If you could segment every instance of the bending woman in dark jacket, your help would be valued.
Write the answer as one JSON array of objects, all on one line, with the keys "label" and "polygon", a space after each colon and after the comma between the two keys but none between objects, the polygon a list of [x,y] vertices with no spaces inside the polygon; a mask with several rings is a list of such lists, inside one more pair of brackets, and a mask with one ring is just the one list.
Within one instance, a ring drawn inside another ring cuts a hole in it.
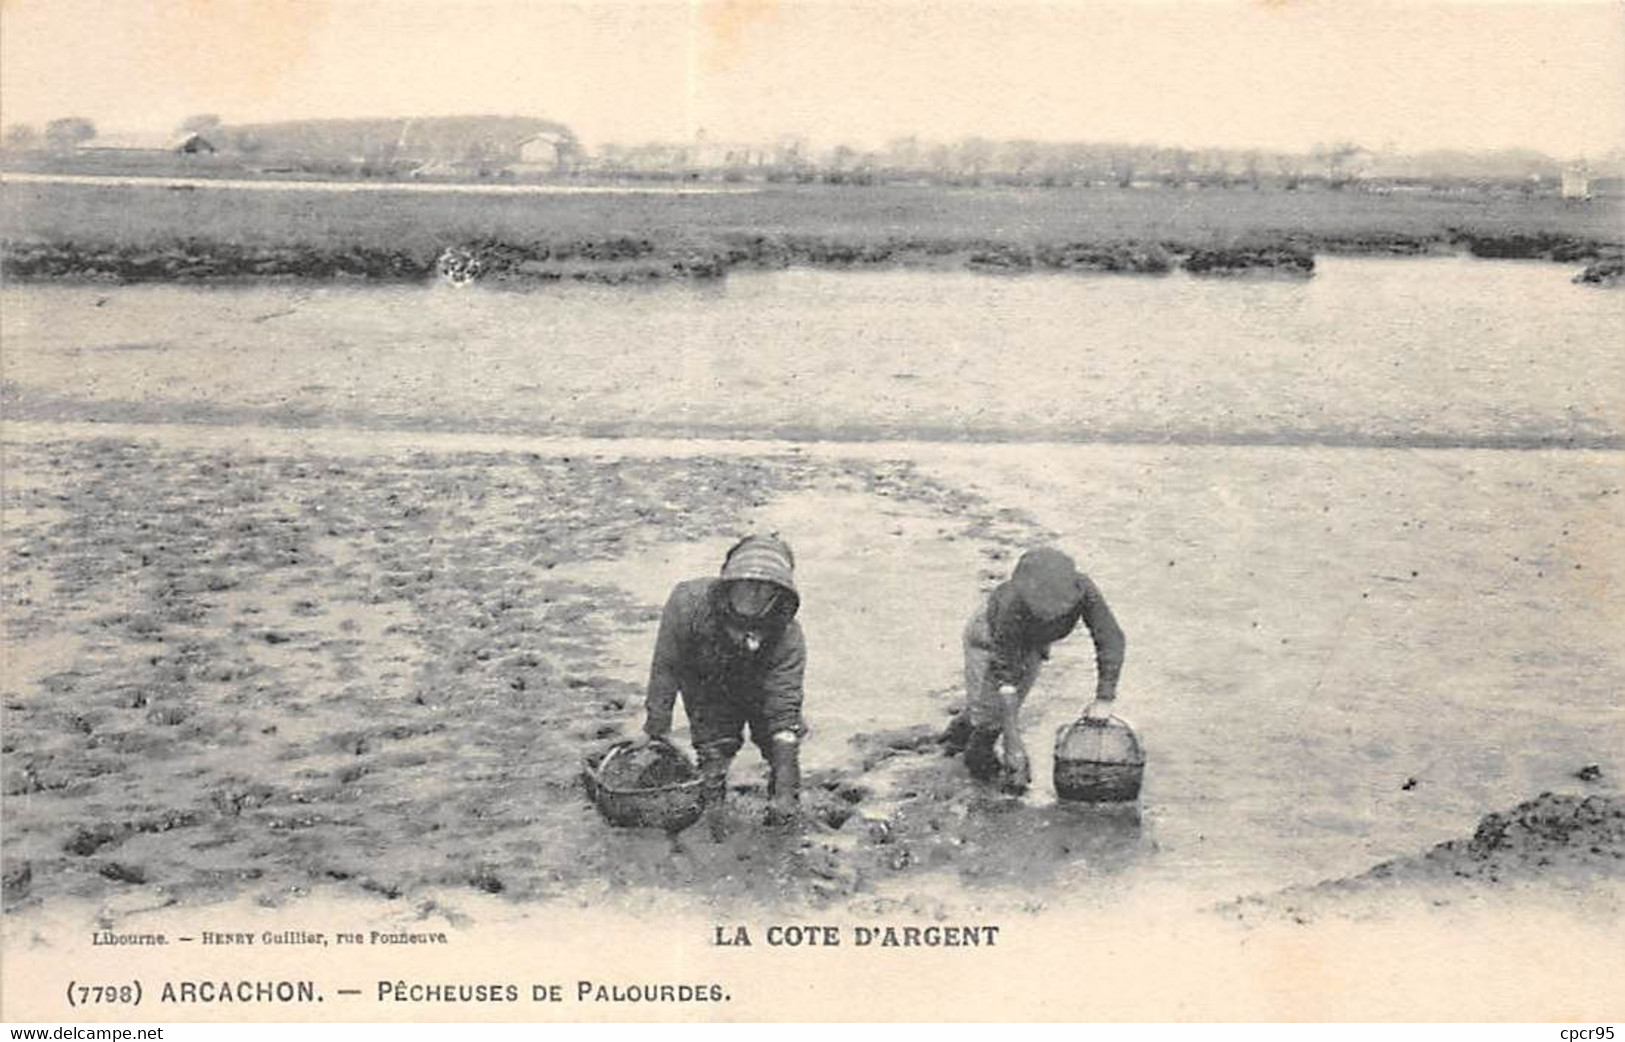
[{"label": "bending woman in dark jacket", "polygon": [[705,787],[712,833],[722,832],[728,768],[743,744],[745,728],[770,766],[768,817],[772,824],[794,819],[799,797],[799,744],[803,733],[802,708],[806,646],[798,621],[799,595],[793,581],[794,557],[788,544],[772,536],[745,537],[728,552],[719,577],[688,580],[675,586],[664,607],[649,677],[645,735],[663,740],[670,730],[676,696],[681,693]]},{"label": "bending woman in dark jacket", "polygon": [[1003,766],[1008,787],[1020,791],[1031,782],[1030,762],[1019,728],[1020,708],[1038,676],[1051,644],[1069,635],[1081,619],[1093,638],[1097,668],[1095,699],[1086,709],[1084,720],[1108,720],[1126,650],[1125,636],[1098,588],[1064,552],[1048,547],[1029,550],[1021,556],[1010,579],[994,588],[965,627],[963,640],[969,733],[964,759],[973,776],[986,781],[998,774],[1001,766],[993,746],[1003,736]]}]

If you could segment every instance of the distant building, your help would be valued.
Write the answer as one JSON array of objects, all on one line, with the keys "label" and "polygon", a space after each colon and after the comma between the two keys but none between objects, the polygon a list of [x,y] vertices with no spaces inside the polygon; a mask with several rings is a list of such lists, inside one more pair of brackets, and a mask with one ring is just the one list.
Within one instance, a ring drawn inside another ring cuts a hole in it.
[{"label": "distant building", "polygon": [[1590,199],[1592,193],[1591,180],[1588,173],[1584,168],[1576,167],[1563,169],[1561,180],[1561,198],[1569,200],[1583,200]]},{"label": "distant building", "polygon": [[577,152],[575,142],[568,135],[552,132],[543,132],[526,138],[518,143],[516,151],[518,157],[511,167],[516,173],[550,173],[565,169],[574,159]]},{"label": "distant building", "polygon": [[183,154],[193,155],[198,154],[215,154],[217,150],[214,145],[197,132],[188,132],[171,145],[171,150]]}]

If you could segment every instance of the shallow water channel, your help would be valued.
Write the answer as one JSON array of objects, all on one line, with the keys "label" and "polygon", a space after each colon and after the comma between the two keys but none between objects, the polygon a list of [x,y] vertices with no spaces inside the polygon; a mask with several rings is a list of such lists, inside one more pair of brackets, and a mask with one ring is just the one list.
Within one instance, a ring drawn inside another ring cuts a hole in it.
[{"label": "shallow water channel", "polygon": [[1618,445],[1625,432],[1625,358],[1616,346],[1625,297],[1569,283],[1571,269],[1550,263],[1322,258],[1315,278],[1304,282],[1052,274],[1009,277],[937,272],[796,270],[642,288],[546,285],[525,291],[483,286],[10,286],[3,291],[8,386],[28,396],[55,399],[76,419],[97,402],[166,421],[181,418],[560,433],[753,434],[831,439],[1093,440],[1189,444]]}]

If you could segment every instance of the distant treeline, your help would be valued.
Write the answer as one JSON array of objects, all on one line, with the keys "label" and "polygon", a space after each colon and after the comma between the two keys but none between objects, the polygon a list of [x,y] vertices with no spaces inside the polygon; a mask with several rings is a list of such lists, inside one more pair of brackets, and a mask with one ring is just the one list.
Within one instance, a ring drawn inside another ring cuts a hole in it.
[{"label": "distant treeline", "polygon": [[1002,140],[974,137],[948,143],[903,136],[873,150],[844,145],[817,147],[794,137],[764,143],[717,141],[702,133],[689,143],[606,144],[588,150],[564,123],[538,118],[486,116],[288,121],[231,125],[210,114],[185,120],[171,138],[154,140],[139,148],[101,138],[92,122],[75,116],[53,121],[42,128],[19,124],[5,128],[4,141],[11,152],[134,154],[182,150],[251,168],[340,175],[480,177],[593,175],[639,179],[697,179],[866,184],[907,181],[1048,186],[1109,185],[1128,187],[1145,184],[1292,188],[1311,183],[1337,188],[1359,181],[1434,183],[1462,179],[1548,185],[1566,177],[1617,178],[1625,173],[1625,154],[1616,153],[1588,164],[1562,160],[1533,150],[1399,152],[1334,141],[1300,153],[1247,149],[1191,149],[1147,144]]}]

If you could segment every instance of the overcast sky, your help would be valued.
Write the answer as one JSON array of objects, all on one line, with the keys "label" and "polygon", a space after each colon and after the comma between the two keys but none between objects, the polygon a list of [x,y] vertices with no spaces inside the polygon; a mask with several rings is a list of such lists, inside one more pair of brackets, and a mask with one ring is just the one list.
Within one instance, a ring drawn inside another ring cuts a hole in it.
[{"label": "overcast sky", "polygon": [[167,130],[192,113],[215,112],[229,123],[292,118],[491,113],[542,116],[568,123],[589,143],[684,139],[703,127],[712,138],[763,140],[795,134],[822,143],[876,144],[907,133],[934,140],[973,136],[1296,149],[1338,140],[1408,149],[1528,146],[1560,156],[1599,155],[1625,146],[1625,5],[1618,2],[1463,3],[1271,0],[1165,3],[739,0],[565,3],[502,0],[0,0],[0,117],[10,124],[83,114],[106,131]]}]

